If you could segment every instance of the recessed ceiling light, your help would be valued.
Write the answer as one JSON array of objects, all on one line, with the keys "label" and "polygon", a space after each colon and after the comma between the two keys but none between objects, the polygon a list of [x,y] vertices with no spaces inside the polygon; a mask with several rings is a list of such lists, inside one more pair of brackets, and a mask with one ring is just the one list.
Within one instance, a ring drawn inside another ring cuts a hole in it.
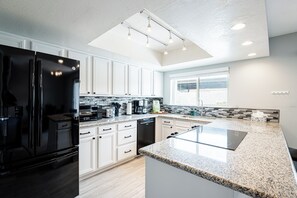
[{"label": "recessed ceiling light", "polygon": [[248,56],[251,56],[249,57],[254,56],[257,54],[255,53],[249,53]]},{"label": "recessed ceiling light", "polygon": [[58,63],[63,64],[63,60],[62,59],[58,59]]},{"label": "recessed ceiling light", "polygon": [[246,25],[242,23],[239,23],[234,25],[230,28],[233,30],[239,30],[245,28]]},{"label": "recessed ceiling light", "polygon": [[243,46],[247,46],[253,44],[253,42],[251,41],[246,41],[242,43]]},{"label": "recessed ceiling light", "polygon": [[168,53],[168,51],[166,49],[164,52],[164,55],[167,55]]}]

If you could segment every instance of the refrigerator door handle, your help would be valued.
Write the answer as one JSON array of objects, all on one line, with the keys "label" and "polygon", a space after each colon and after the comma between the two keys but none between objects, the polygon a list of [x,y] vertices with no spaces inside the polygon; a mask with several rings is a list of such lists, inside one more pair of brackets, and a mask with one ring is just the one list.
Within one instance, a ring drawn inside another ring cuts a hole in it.
[{"label": "refrigerator door handle", "polygon": [[42,65],[40,60],[38,60],[37,63],[38,74],[39,78],[38,83],[39,83],[38,106],[38,121],[37,138],[37,146],[41,146],[42,127],[42,125],[43,117],[42,119],[43,113],[43,94],[42,77]]},{"label": "refrigerator door handle", "polygon": [[30,90],[30,101],[29,103],[30,107],[30,111],[32,111],[28,113],[30,113],[29,118],[30,119],[29,124],[28,142],[28,148],[33,148],[33,142],[34,124],[34,110],[35,104],[34,106],[35,98],[35,77],[34,72],[35,74],[34,62],[33,60],[29,60],[30,69],[31,77],[32,77],[31,80],[32,80]]}]

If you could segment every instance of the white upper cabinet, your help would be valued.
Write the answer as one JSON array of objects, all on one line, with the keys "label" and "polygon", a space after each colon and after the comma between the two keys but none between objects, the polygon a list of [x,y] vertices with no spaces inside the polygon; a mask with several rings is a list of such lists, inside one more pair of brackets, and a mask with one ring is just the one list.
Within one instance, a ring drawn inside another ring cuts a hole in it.
[{"label": "white upper cabinet", "polygon": [[90,57],[86,54],[85,54],[78,52],[73,51],[69,51],[68,53],[68,57],[72,59],[79,60],[80,62],[80,94],[82,95],[86,95],[91,94],[92,90],[92,81],[91,70]]},{"label": "white upper cabinet", "polygon": [[20,48],[21,46],[22,41],[19,39],[5,35],[2,35],[1,33],[0,38],[0,44],[3,45],[14,47],[16,47]]},{"label": "white upper cabinet", "polygon": [[40,42],[34,41],[32,43],[32,50],[35,51],[44,53],[58,56],[62,56],[66,57],[67,56],[65,52],[62,48],[48,44]]},{"label": "white upper cabinet", "polygon": [[156,72],[155,70],[153,77],[153,96],[159,97],[163,97],[163,73],[161,72]]},{"label": "white upper cabinet", "polygon": [[113,70],[112,75],[113,79],[112,91],[113,95],[127,95],[127,66],[126,64],[114,61],[113,64]]},{"label": "white upper cabinet", "polygon": [[111,70],[110,61],[107,59],[102,58],[98,57],[93,57],[93,68],[92,72],[93,86],[93,93],[91,94],[98,95],[111,95]]},{"label": "white upper cabinet", "polygon": [[153,71],[148,69],[142,68],[141,73],[141,95],[144,96],[152,96],[152,92],[153,76]]},{"label": "white upper cabinet", "polygon": [[129,65],[128,70],[128,94],[134,96],[139,96],[140,94],[140,71],[139,67],[135,66]]}]

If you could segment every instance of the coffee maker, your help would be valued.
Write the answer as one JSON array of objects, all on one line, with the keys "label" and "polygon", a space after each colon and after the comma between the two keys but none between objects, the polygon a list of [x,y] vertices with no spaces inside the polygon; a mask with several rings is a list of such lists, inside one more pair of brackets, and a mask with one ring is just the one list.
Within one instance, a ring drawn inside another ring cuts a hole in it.
[{"label": "coffee maker", "polygon": [[134,109],[133,113],[136,114],[144,114],[148,113],[148,100],[134,100],[133,103]]}]

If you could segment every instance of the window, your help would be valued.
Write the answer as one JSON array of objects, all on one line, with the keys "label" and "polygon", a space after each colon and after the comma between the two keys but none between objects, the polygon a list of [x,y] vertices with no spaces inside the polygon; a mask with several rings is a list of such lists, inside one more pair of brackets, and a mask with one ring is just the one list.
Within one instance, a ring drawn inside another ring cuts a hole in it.
[{"label": "window", "polygon": [[203,106],[227,106],[228,84],[228,74],[223,74],[217,75],[213,74],[211,75],[205,75],[201,76],[176,79],[171,79],[171,105],[181,105],[194,106],[201,105],[203,101]]}]

